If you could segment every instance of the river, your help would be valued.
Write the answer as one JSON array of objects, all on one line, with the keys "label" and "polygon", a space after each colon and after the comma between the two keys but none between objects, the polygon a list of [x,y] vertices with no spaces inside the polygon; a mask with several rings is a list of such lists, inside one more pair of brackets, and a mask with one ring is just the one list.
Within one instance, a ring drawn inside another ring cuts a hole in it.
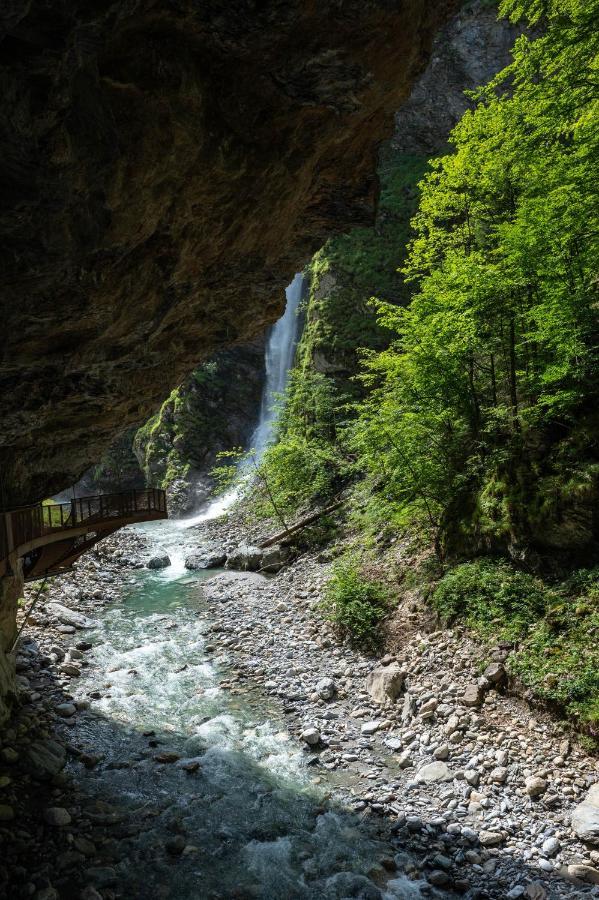
[{"label": "river", "polygon": [[[221,658],[206,654],[206,631],[210,623],[201,590],[202,581],[216,573],[187,573],[180,563],[185,534],[171,522],[142,527],[147,539],[174,557],[172,567],[162,570],[138,569],[129,579],[123,600],[105,608],[90,639],[94,646],[93,665],[84,671],[77,688],[82,695],[99,688],[102,697],[92,705],[97,717],[85,717],[78,727],[78,738],[104,757],[102,765],[88,772],[75,762],[80,788],[102,813],[104,802],[110,804],[108,815],[118,814],[121,838],[114,866],[120,896],[131,898],[170,897],[182,900],[229,898],[377,898],[383,896],[366,875],[389,850],[370,825],[335,801],[333,776],[314,779],[307,755],[288,734],[280,706],[257,688],[234,694],[220,683],[226,678]],[[386,898],[420,897],[418,886],[398,877],[384,889]]]}]

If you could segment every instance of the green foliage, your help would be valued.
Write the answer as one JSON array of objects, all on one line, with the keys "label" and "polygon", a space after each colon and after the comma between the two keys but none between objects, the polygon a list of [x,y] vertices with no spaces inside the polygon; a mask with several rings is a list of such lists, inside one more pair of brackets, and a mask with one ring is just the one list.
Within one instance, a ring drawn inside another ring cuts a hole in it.
[{"label": "green foliage", "polygon": [[341,559],[334,564],[332,577],[327,583],[324,596],[319,605],[319,610],[326,619],[336,625],[343,635],[358,645],[371,648],[376,646],[380,637],[379,632],[380,624],[390,610],[390,598],[388,590],[384,584],[365,573],[356,557],[350,556]]},{"label": "green foliage", "polygon": [[250,348],[235,348],[229,351],[224,351],[192,372],[185,382],[173,391],[155,415],[137,432],[134,442],[135,452],[141,461],[147,483],[166,488],[178,479],[186,479],[191,470],[204,471],[211,466],[218,451],[238,444],[244,430],[252,422],[252,412],[258,409],[261,389],[260,374],[261,352]]},{"label": "green foliage", "polygon": [[482,560],[453,567],[444,575],[432,595],[433,604],[445,623],[462,622],[487,641],[508,640],[516,647],[509,660],[509,670],[539,696],[557,704],[582,725],[596,729],[599,723],[599,569],[578,570],[562,583],[549,585],[504,563]]},{"label": "green foliage", "polygon": [[[387,147],[381,156],[379,168],[381,191],[376,228],[359,228],[329,241],[313,258],[309,266],[310,290],[304,314],[305,324],[281,412],[276,444],[267,451],[261,468],[279,505],[290,516],[302,507],[329,500],[353,473],[355,459],[347,443],[347,426],[356,416],[356,406],[364,395],[364,387],[354,378],[359,368],[359,347],[382,348],[388,345],[390,332],[377,321],[376,311],[367,301],[374,289],[392,302],[406,302],[407,296],[403,277],[397,270],[398,259],[403,259],[410,230],[409,222],[417,203],[417,183],[427,166],[427,158],[396,153]],[[258,515],[267,515],[272,504],[263,486],[254,496]]]},{"label": "green foliage", "polygon": [[408,294],[402,274],[397,269],[404,258],[410,233],[410,220],[417,207],[418,195],[417,185],[428,165],[427,157],[396,153],[388,147],[381,154],[378,172],[381,186],[377,222],[375,228],[358,228],[328,241],[313,258],[308,269],[311,283],[305,318],[305,327],[298,349],[298,365],[302,369],[318,367],[323,359],[326,367],[323,371],[337,386],[342,393],[359,398],[362,392],[358,383],[351,379],[359,368],[358,347],[381,349],[389,343],[389,331],[378,323],[375,311],[367,302],[373,292],[393,303],[407,303]]},{"label": "green foliage", "polygon": [[546,600],[546,590],[541,582],[530,575],[515,570],[507,564],[485,560],[462,564],[450,569],[440,582],[433,595],[433,603],[445,624],[450,624],[459,619],[481,634],[490,634],[506,640],[516,640],[526,632],[529,624],[544,614]]},{"label": "green foliage", "polygon": [[[596,266],[599,231],[596,161],[599,157],[599,127],[594,76],[599,39],[592,22],[599,12],[598,0],[550,0],[546,3],[504,2],[503,12],[536,20],[539,9],[547,10],[548,30],[534,40],[521,36],[514,47],[514,62],[477,96],[476,109],[466,113],[450,137],[456,151],[435,162],[423,181],[420,208],[413,222],[415,234],[403,273],[415,289],[409,308],[377,303],[379,322],[397,336],[389,348],[365,354],[364,383],[368,391],[352,443],[372,483],[443,533],[478,527],[478,540],[522,533],[527,503],[534,504],[529,482],[535,478],[537,447],[560,440],[589,412],[599,386]],[[592,449],[578,479],[588,482],[589,496],[594,496],[598,485]]]},{"label": "green foliage", "polygon": [[333,382],[320,373],[296,370],[291,373],[285,396],[281,400],[276,442],[268,448],[259,464],[252,463],[253,451],[248,452],[249,467],[256,473],[252,484],[251,499],[255,513],[262,517],[272,516],[274,510],[278,518],[289,519],[302,507],[326,502],[332,498],[346,469],[347,463],[339,431],[338,421],[343,405]]}]

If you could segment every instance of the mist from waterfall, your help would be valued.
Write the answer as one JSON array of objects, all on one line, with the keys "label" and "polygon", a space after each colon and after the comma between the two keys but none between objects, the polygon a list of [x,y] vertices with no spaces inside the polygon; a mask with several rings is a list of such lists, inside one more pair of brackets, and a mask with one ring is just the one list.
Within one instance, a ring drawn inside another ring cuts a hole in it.
[{"label": "mist from waterfall", "polygon": [[[254,463],[259,463],[268,445],[272,441],[279,412],[278,401],[287,386],[289,372],[293,364],[299,333],[299,320],[298,311],[302,299],[304,286],[304,276],[298,272],[291,283],[286,289],[286,306],[282,316],[271,329],[267,339],[265,351],[265,378],[259,419],[249,444]],[[182,527],[189,527],[222,515],[232,506],[239,497],[243,481],[247,476],[247,464],[239,466],[237,483],[226,493],[212,501],[204,511],[193,518],[179,521]]]}]

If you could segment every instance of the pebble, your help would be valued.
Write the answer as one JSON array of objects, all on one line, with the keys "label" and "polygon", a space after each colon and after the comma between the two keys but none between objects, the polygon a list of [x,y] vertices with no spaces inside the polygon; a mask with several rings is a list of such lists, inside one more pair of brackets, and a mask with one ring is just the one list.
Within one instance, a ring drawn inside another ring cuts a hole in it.
[{"label": "pebble", "polygon": [[[347,802],[362,815],[388,816],[398,830],[398,855],[383,869],[411,873],[423,896],[450,887],[462,892],[479,891],[481,896],[514,900],[559,879],[543,875],[555,869],[581,881],[588,862],[598,862],[578,842],[569,816],[573,807],[584,798],[593,768],[586,757],[540,717],[535,719],[524,706],[489,687],[503,682],[502,663],[478,681],[480,651],[463,636],[450,631],[406,633],[396,651],[376,663],[346,645],[338,644],[331,629],[315,617],[311,607],[317,602],[329,565],[314,563],[308,555],[250,593],[231,584],[219,595],[205,591],[213,625],[209,643],[232,670],[226,677],[233,692],[257,685],[283,704],[291,737],[316,750],[303,756],[315,783],[327,787],[327,769],[340,769],[354,795]],[[82,872],[87,860],[96,864],[84,872],[89,884],[81,900],[98,900],[101,891],[118,883],[116,862],[83,823],[80,835],[75,827],[55,834],[72,842],[55,857],[66,863],[75,855]],[[76,642],[80,655],[69,653],[69,640],[54,622],[42,651],[52,672],[66,664],[80,667],[91,642]],[[53,809],[61,809],[72,825],[61,783],[65,755],[63,747],[38,768],[42,777],[51,782]],[[201,851],[181,835],[163,835],[157,850],[173,858],[192,857]],[[83,771],[101,761],[88,747],[70,748],[84,777],[96,777]],[[58,727],[75,734],[90,714],[59,716]],[[580,888],[561,879],[550,898],[575,898]],[[110,824],[108,813],[82,813],[82,822],[103,828]],[[546,786],[539,803],[530,803],[529,778],[540,778]],[[30,746],[16,742],[18,770],[26,764]],[[110,695],[109,675],[92,691],[86,697]],[[64,705],[84,710],[88,701],[68,696]],[[105,604],[111,590],[107,581],[94,602]],[[368,880],[365,886],[352,881],[352,890],[378,891]],[[379,681],[376,698],[367,683],[374,673]],[[205,776],[199,775],[182,771],[181,777],[197,782]],[[535,870],[545,880],[525,886]],[[21,671],[30,676],[26,654]],[[93,616],[94,605],[82,606]],[[0,750],[11,747],[6,739]]]},{"label": "pebble", "polygon": [[71,816],[67,810],[61,807],[49,807],[44,812],[44,819],[47,824],[57,827],[61,827],[69,825],[72,820]]},{"label": "pebble", "polygon": [[504,842],[504,836],[499,832],[487,830],[484,830],[479,833],[479,841],[483,847],[494,847],[498,846]]},{"label": "pebble", "polygon": [[361,726],[361,733],[367,735],[373,734],[379,730],[381,724],[380,721],[373,720],[365,723]]},{"label": "pebble", "polygon": [[303,730],[300,735],[301,739],[307,744],[311,746],[317,745],[320,741],[321,736],[319,730],[313,727],[310,727]]},{"label": "pebble", "polygon": [[559,853],[561,846],[559,840],[553,837],[550,837],[544,841],[542,845],[542,850],[545,855],[549,857],[553,857]]},{"label": "pebble", "polygon": [[525,791],[531,798],[536,799],[543,795],[546,791],[548,786],[546,781],[544,778],[537,776],[528,776],[525,781]]}]

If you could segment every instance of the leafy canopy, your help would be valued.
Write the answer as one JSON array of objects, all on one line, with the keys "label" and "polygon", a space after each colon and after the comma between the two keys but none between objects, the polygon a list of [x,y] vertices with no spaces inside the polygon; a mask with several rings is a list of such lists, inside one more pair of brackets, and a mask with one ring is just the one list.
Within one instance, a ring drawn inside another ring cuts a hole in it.
[{"label": "leafy canopy", "polygon": [[[415,291],[407,309],[378,303],[379,320],[397,335],[389,349],[365,354],[364,380],[370,390],[354,435],[354,445],[367,473],[402,505],[408,504],[441,531],[467,510],[472,517],[472,496],[480,498],[489,479],[509,483],[541,432],[571,428],[598,395],[597,328],[598,185],[599,133],[598,98],[599,2],[589,0],[505,0],[500,11],[515,21],[523,17],[535,25],[542,17],[547,27],[538,38],[520,37],[515,44],[512,63],[474,96],[475,102],[451,134],[452,153],[433,162],[421,185],[421,203],[413,222],[414,235],[403,272]],[[515,523],[505,520],[507,532]]]}]

